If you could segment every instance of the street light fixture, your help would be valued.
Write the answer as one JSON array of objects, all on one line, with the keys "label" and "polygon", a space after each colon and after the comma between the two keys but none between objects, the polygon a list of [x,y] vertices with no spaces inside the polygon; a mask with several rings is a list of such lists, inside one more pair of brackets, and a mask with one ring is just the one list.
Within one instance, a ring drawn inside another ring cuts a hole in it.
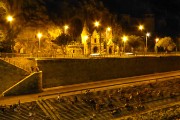
[{"label": "street light fixture", "polygon": [[12,22],[13,20],[13,18],[10,14],[8,17],[7,15],[7,20],[8,22]]},{"label": "street light fixture", "polygon": [[99,27],[100,24],[99,21],[95,21],[94,25],[97,27]]},{"label": "street light fixture", "polygon": [[66,25],[64,27],[64,33],[66,34],[67,33],[67,29],[69,29],[69,27],[70,26]]},{"label": "street light fixture", "polygon": [[[7,18],[6,18],[9,23],[9,27],[10,33],[11,34],[13,33],[10,31],[14,30],[12,29],[12,25],[13,17],[10,15],[8,15]],[[13,48],[13,44],[11,44],[11,48],[12,52],[14,51]],[[11,38],[11,43],[13,41]]]},{"label": "street light fixture", "polygon": [[109,27],[108,26],[106,30],[108,31],[111,31],[111,28]]},{"label": "street light fixture", "polygon": [[39,52],[40,50],[40,40],[42,36],[42,33],[39,32],[37,35],[37,36],[39,40]]},{"label": "street light fixture", "polygon": [[159,40],[159,38],[156,38],[155,40],[156,44]]},{"label": "street light fixture", "polygon": [[155,41],[155,52],[158,53],[158,48],[157,43],[159,40],[159,38],[156,38]]},{"label": "street light fixture", "polygon": [[125,52],[125,44],[128,39],[128,37],[127,36],[123,36],[122,39],[124,43],[124,54]]},{"label": "street light fixture", "polygon": [[147,39],[150,35],[150,33],[148,31],[146,34],[146,53],[148,48],[147,47]]},{"label": "street light fixture", "polygon": [[139,25],[138,29],[141,31],[145,28],[144,27],[143,25]]},{"label": "street light fixture", "polygon": [[[94,25],[96,25],[94,26],[98,28],[100,25],[99,21],[95,21]],[[100,38],[99,43],[100,41],[100,49],[99,53],[101,54],[101,27],[100,29]]]},{"label": "street light fixture", "polygon": [[107,41],[108,32],[112,31],[111,30],[111,27],[107,27],[106,30],[106,39]]}]

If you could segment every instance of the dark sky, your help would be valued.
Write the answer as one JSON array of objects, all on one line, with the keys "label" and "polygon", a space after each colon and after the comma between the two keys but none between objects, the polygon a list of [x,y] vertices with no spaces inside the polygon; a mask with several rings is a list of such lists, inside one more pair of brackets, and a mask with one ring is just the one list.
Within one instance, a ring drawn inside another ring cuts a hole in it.
[{"label": "dark sky", "polygon": [[112,12],[121,13],[130,13],[134,15],[138,15],[144,13],[150,12],[155,13],[160,15],[169,14],[176,14],[180,15],[180,0],[103,0],[106,7],[107,6]]},{"label": "dark sky", "polygon": [[[156,21],[156,27],[158,32],[175,36],[180,34],[180,0],[103,0],[105,6],[112,12],[118,14],[123,14],[125,13],[129,14],[134,17],[140,17],[147,13],[153,13],[155,17]],[[166,25],[164,27],[160,26],[161,27],[157,26],[160,25],[157,23],[164,21]]]}]

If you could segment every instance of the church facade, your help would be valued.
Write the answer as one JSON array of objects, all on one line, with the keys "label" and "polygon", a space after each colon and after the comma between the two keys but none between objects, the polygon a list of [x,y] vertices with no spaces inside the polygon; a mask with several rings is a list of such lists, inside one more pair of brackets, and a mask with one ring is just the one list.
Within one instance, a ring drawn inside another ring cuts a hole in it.
[{"label": "church facade", "polygon": [[92,33],[91,34],[88,30],[88,27],[85,22],[84,25],[81,35],[81,41],[82,39],[81,43],[83,44],[83,54],[86,55],[92,54],[95,53],[106,54],[104,55],[110,54],[114,54],[115,52],[115,46],[113,42],[112,41],[112,30],[109,28],[105,29],[101,28],[98,28],[94,29]]}]

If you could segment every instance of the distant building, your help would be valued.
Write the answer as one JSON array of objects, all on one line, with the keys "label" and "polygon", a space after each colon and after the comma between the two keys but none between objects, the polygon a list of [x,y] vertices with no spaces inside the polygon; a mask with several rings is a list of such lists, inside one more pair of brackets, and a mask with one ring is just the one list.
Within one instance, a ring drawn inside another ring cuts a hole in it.
[{"label": "distant building", "polygon": [[88,27],[85,21],[84,25],[83,30],[81,34],[81,38],[83,46],[84,51],[83,54],[86,55],[94,53],[109,54],[114,54],[114,43],[112,41],[112,30],[105,30],[101,28],[96,28],[91,34],[88,30]]}]

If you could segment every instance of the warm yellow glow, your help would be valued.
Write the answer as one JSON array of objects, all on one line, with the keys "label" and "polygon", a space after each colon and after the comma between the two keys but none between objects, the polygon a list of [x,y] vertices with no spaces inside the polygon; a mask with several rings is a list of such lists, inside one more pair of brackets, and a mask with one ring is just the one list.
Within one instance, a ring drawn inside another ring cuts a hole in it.
[{"label": "warm yellow glow", "polygon": [[84,39],[87,40],[88,38],[87,34],[85,37],[84,35]]},{"label": "warm yellow glow", "polygon": [[111,31],[111,28],[109,27],[107,27],[107,31]]},{"label": "warm yellow glow", "polygon": [[139,25],[138,29],[142,31],[144,28],[144,26],[143,25]]},{"label": "warm yellow glow", "polygon": [[97,20],[94,24],[97,28],[100,24]]},{"label": "warm yellow glow", "polygon": [[64,28],[66,30],[70,27],[67,25],[65,25]]},{"label": "warm yellow glow", "polygon": [[87,39],[88,39],[88,35],[84,35],[82,41],[83,44],[86,43]]},{"label": "warm yellow glow", "polygon": [[155,39],[156,43],[159,41],[159,38],[157,38]]},{"label": "warm yellow glow", "polygon": [[149,31],[147,34],[146,32],[146,36],[149,37],[150,35]]},{"label": "warm yellow glow", "polygon": [[13,21],[13,17],[9,15],[8,17],[7,15],[7,21],[12,22]]},{"label": "warm yellow glow", "polygon": [[125,43],[128,39],[128,37],[127,36],[123,36],[122,39]]},{"label": "warm yellow glow", "polygon": [[39,39],[42,37],[42,33],[38,33],[37,36]]}]

